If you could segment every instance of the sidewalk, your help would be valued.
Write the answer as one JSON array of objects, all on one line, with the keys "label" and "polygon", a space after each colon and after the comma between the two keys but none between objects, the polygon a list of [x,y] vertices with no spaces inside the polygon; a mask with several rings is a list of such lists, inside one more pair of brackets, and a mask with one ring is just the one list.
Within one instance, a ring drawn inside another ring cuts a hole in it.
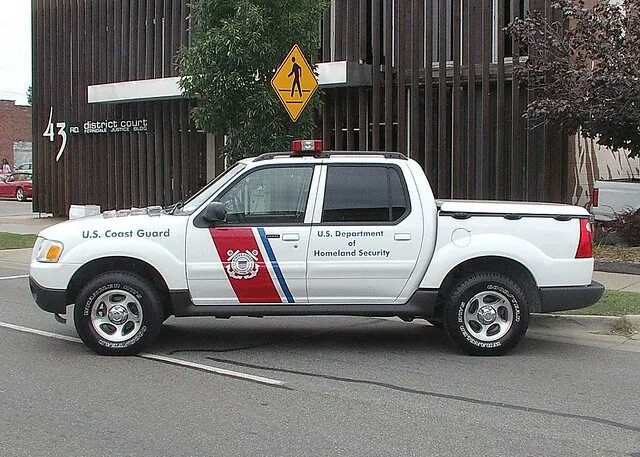
[{"label": "sidewalk", "polygon": [[594,280],[603,284],[607,290],[634,292],[640,293],[640,275],[635,275],[616,273],[610,273],[595,271],[593,278]]},{"label": "sidewalk", "polygon": [[0,204],[0,231],[5,232],[23,234],[37,234],[42,230],[57,223],[61,222],[66,219],[60,218],[53,218],[50,214],[42,213],[32,213],[30,202],[22,202],[2,201]]}]

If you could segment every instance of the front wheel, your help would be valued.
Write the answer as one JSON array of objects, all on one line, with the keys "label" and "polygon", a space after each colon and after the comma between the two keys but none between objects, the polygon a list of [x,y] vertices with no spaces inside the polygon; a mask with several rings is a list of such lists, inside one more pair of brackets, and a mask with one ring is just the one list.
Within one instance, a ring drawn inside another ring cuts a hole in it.
[{"label": "front wheel", "polygon": [[75,326],[79,336],[86,345],[99,354],[116,356],[137,354],[159,334],[163,319],[161,301],[157,291],[148,281],[136,275],[126,272],[108,272],[97,277],[88,283],[80,292],[77,298],[74,313]]},{"label": "front wheel", "polygon": [[17,201],[23,202],[26,200],[26,196],[23,188],[19,187],[18,187],[16,191],[16,197]]},{"label": "front wheel", "polygon": [[496,273],[476,273],[465,278],[453,287],[445,309],[445,328],[452,341],[463,351],[471,355],[491,356],[504,354],[515,347],[523,339],[528,327],[531,298],[525,292],[526,288],[507,275]]}]

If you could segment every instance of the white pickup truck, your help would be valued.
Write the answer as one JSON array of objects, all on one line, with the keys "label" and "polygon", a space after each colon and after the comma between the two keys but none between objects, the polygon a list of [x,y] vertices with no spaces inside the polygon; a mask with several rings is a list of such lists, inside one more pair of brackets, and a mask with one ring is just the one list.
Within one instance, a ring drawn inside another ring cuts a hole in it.
[{"label": "white pickup truck", "polygon": [[527,330],[530,312],[547,312],[585,307],[598,301],[605,288],[592,280],[593,264],[589,213],[583,208],[565,205],[470,201],[436,201],[420,164],[397,153],[320,151],[316,141],[303,141],[293,148],[303,152],[271,153],[240,161],[186,202],[161,211],[159,207],[115,212],[64,222],[42,231],[34,248],[30,274],[31,289],[38,306],[62,321],[68,305],[75,304],[74,319],[77,332],[88,347],[103,355],[133,355],[155,339],[168,316],[246,316],[317,315],[396,316],[408,321],[420,317],[444,328],[456,346],[473,355],[501,355],[518,344]]},{"label": "white pickup truck", "polygon": [[607,180],[609,181],[600,180],[596,181],[594,189],[592,189],[590,205],[591,211],[597,221],[609,221],[614,220],[617,216],[629,211],[637,210],[640,206],[640,178],[623,178],[625,179]]}]

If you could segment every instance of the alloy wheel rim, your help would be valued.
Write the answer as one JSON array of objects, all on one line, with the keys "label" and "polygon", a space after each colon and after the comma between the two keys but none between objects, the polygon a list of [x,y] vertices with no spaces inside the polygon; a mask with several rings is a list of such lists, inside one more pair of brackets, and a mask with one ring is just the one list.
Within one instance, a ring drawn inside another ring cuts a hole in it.
[{"label": "alloy wheel rim", "polygon": [[130,293],[122,290],[111,290],[100,295],[95,302],[91,312],[91,323],[94,330],[101,337],[110,342],[117,343],[126,341],[136,335],[142,325],[143,315],[142,307],[138,299]]},{"label": "alloy wheel rim", "polygon": [[512,327],[514,320],[514,314],[512,304],[504,294],[494,291],[483,291],[473,296],[465,305],[463,317],[463,321],[466,331],[476,339],[483,342],[493,342],[498,340],[504,336]]}]

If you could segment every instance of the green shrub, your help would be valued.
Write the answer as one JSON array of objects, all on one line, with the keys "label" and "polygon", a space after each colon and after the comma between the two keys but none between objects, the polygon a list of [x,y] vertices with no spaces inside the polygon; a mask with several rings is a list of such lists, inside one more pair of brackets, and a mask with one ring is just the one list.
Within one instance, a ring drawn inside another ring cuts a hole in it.
[{"label": "green shrub", "polygon": [[640,246],[640,209],[637,209],[620,214],[616,217],[615,221],[612,225],[614,231],[625,243],[632,247],[636,247]]}]

